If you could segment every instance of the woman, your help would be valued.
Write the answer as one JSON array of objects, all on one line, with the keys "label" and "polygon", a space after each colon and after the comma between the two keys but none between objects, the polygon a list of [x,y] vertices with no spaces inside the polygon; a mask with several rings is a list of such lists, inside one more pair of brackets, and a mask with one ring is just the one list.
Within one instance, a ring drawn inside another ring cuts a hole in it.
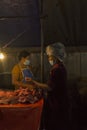
[{"label": "woman", "polygon": [[33,78],[33,75],[29,67],[30,63],[30,53],[24,50],[25,51],[21,51],[18,57],[19,61],[18,64],[15,65],[12,70],[12,83],[14,84],[16,89],[20,87],[27,87],[31,89],[34,87],[29,83],[29,78]]},{"label": "woman", "polygon": [[48,56],[48,60],[49,62],[52,66],[50,73],[50,76],[48,81],[47,84],[37,83],[39,82],[33,81],[37,86],[41,87],[39,88],[48,89],[48,95],[46,103],[45,114],[45,122],[46,130],[65,130],[69,129],[67,127],[68,108],[67,91],[66,87],[67,77],[67,73],[64,65],[63,62],[65,55],[65,49],[63,44],[61,43],[56,43],[51,45],[50,45],[46,48],[46,52]]}]

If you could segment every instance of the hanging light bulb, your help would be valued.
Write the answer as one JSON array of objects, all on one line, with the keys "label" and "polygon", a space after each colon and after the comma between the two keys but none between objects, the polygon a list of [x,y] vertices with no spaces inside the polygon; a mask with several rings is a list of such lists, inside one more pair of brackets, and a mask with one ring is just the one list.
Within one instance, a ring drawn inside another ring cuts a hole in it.
[{"label": "hanging light bulb", "polygon": [[1,51],[0,54],[0,59],[4,59],[4,55]]}]

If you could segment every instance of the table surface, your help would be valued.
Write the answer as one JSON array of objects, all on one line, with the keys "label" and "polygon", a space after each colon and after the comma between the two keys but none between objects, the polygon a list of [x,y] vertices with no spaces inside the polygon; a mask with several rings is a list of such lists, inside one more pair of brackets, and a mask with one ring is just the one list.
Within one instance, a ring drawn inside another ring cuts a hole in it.
[{"label": "table surface", "polygon": [[41,99],[41,100],[33,104],[11,104],[3,105],[5,104],[1,105],[0,104],[0,108],[6,108],[4,107],[9,108],[16,108],[29,107],[37,107],[39,105],[40,107],[43,103],[43,99]]}]

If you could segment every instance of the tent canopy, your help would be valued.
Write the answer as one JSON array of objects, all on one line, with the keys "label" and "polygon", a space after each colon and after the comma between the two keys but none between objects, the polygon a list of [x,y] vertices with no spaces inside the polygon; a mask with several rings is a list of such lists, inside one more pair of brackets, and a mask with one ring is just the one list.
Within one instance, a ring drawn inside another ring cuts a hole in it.
[{"label": "tent canopy", "polygon": [[59,41],[63,42],[66,46],[78,46],[87,45],[87,0],[52,0],[54,1],[47,0],[45,4],[44,5],[44,14],[47,14],[48,16],[44,21],[44,38],[46,43],[51,43]]},{"label": "tent canopy", "polygon": [[40,46],[40,27],[39,10],[39,5],[37,0],[1,0],[0,3],[0,47],[18,47],[36,46]]},{"label": "tent canopy", "polygon": [[[45,0],[43,4],[40,5],[43,6],[43,15],[45,15],[48,17],[43,18],[43,25],[44,43],[45,45],[59,41],[64,43],[67,46],[74,46],[87,45],[87,9],[86,4],[87,6],[87,0],[55,0],[53,1],[49,0]],[[41,32],[40,21],[39,8],[39,4],[38,0],[1,0],[0,3],[0,47],[32,47],[41,46]]]}]

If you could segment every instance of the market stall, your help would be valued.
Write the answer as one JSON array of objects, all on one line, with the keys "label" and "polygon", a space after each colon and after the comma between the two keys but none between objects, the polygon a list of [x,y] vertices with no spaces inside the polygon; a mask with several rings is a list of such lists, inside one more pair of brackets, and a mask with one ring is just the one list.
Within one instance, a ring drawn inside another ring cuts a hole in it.
[{"label": "market stall", "polygon": [[41,114],[43,106],[43,100],[41,95],[41,91],[39,90],[30,90],[27,88],[21,88],[13,91],[5,90],[0,90],[0,130],[26,130],[24,129],[29,130],[37,130],[39,129],[40,123]]}]

